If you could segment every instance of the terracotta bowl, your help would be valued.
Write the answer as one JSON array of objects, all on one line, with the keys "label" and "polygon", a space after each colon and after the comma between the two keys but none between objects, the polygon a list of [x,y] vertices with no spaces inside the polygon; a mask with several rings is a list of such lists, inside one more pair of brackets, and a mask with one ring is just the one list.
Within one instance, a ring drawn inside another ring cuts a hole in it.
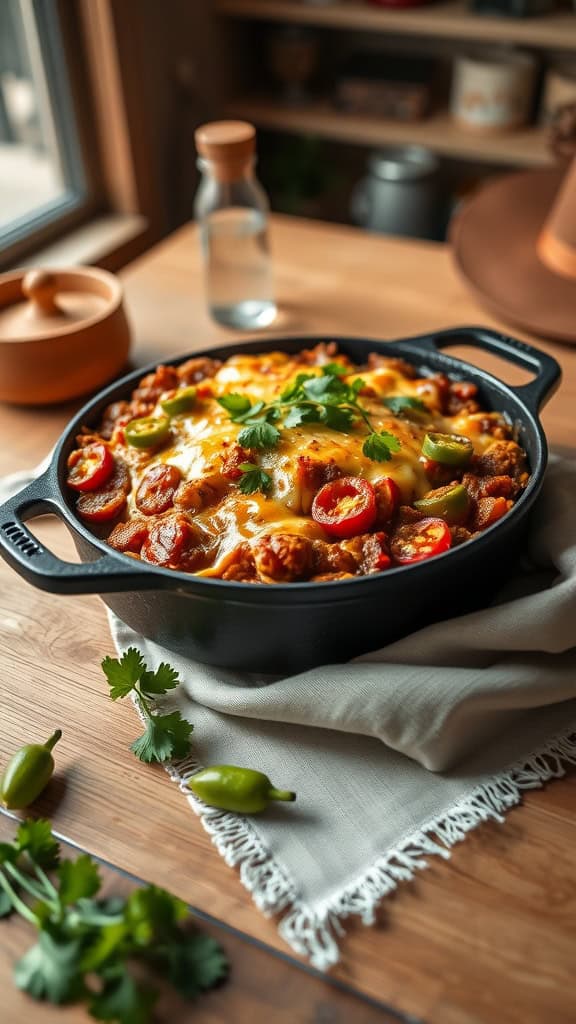
[{"label": "terracotta bowl", "polygon": [[21,271],[0,275],[0,400],[21,405],[40,405],[60,402],[97,390],[125,367],[130,344],[130,330],[123,304],[123,290],[117,278],[99,268],[79,267],[68,270],[49,270]]}]

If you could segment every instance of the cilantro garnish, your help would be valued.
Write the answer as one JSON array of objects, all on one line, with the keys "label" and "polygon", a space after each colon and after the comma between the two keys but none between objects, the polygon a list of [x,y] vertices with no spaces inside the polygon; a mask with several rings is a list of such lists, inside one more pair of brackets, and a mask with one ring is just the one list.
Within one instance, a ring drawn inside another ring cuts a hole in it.
[{"label": "cilantro garnish", "polygon": [[416,398],[408,396],[390,396],[383,399],[383,404],[395,415],[406,415],[411,411],[423,413],[430,412],[424,402]]},{"label": "cilantro garnish", "polygon": [[363,445],[363,452],[367,458],[378,462],[389,461],[394,453],[398,452],[401,446],[399,440],[391,433],[385,431],[380,433],[371,433],[366,439]]},{"label": "cilantro garnish", "polygon": [[85,853],[73,860],[63,860],[58,868],[45,869],[48,858],[55,866],[60,860],[60,846],[51,836],[50,822],[40,820],[22,822],[12,843],[1,843],[4,855],[0,864],[0,917],[16,911],[37,930],[37,941],[14,966],[14,983],[35,999],[57,1004],[84,1003],[93,1019],[124,1024],[150,1024],[158,993],[142,978],[144,969],[168,980],[183,997],[193,997],[217,984],[226,974],[228,965],[222,949],[215,940],[187,927],[188,912],[185,903],[153,885],[135,889],[127,897],[97,898],[102,884],[97,864]]},{"label": "cilantro garnish", "polygon": [[253,463],[246,462],[241,464],[239,468],[243,472],[238,485],[241,492],[247,495],[254,493],[258,491],[265,493],[269,490],[272,484],[272,479],[269,474]]},{"label": "cilantro garnish", "polygon": [[[261,401],[254,403],[248,396],[234,393],[224,396],[217,401],[228,411],[232,421],[245,424],[238,437],[240,445],[252,449],[270,449],[276,447],[281,437],[281,429],[272,423],[282,421],[281,426],[288,429],[311,423],[321,423],[338,432],[348,433],[360,424],[369,432],[363,447],[364,455],[376,461],[388,461],[400,448],[400,441],[388,432],[376,433],[367,409],[360,403],[360,395],[366,383],[360,376],[349,383],[344,378],[349,376],[349,369],[341,363],[328,363],[321,367],[321,373],[300,373],[284,389],[277,400],[267,404]],[[239,481],[239,489],[247,495],[258,491],[267,492],[272,484],[271,477],[255,464],[246,463],[240,467],[243,474]],[[413,408],[424,403],[399,397],[399,409],[409,403]]]},{"label": "cilantro garnish", "polygon": [[178,711],[163,715],[153,712],[153,699],[175,688],[179,684],[178,673],[169,665],[163,662],[154,673],[148,670],[139,651],[130,647],[120,659],[106,657],[101,664],[110,686],[110,697],[114,700],[124,697],[131,693],[135,695],[146,721],[146,731],[131,747],[134,754],[141,760],[147,763],[165,761],[186,756],[190,748],[190,737],[193,726],[180,716]]}]

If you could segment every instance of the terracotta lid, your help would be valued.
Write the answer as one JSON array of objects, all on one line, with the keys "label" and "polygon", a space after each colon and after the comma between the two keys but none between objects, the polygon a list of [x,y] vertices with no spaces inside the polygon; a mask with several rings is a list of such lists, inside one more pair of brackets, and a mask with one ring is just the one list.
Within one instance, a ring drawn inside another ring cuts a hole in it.
[{"label": "terracotta lid", "polygon": [[[27,273],[21,283],[21,292],[12,293],[10,301],[7,293],[0,295],[0,341],[26,340],[43,337],[53,337],[84,321],[91,321],[108,313],[116,298],[114,292],[95,292],[86,289],[86,275],[72,272],[65,275],[45,270],[35,270]],[[4,305],[1,298],[8,299]]]},{"label": "terracotta lid", "polygon": [[230,120],[207,123],[196,129],[195,138],[196,146],[199,154],[214,165],[214,171],[219,180],[231,180],[239,175],[252,160],[255,150],[256,131],[253,125],[247,122]]}]

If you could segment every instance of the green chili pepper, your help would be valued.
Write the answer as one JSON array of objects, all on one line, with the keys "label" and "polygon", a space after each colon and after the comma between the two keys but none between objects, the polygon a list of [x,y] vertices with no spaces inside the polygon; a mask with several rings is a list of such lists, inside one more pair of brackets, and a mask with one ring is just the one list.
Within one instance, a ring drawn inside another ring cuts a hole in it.
[{"label": "green chili pepper", "polygon": [[170,416],[174,416],[189,411],[194,407],[196,399],[196,389],[193,385],[176,391],[173,395],[161,400],[160,404],[165,413]]},{"label": "green chili pepper", "polygon": [[58,728],[44,745],[28,745],[21,748],[14,754],[8,764],[0,783],[0,797],[7,809],[23,809],[32,803],[42,792],[52,776],[54,769],[54,760],[51,751],[62,735],[62,731]]},{"label": "green chili pepper", "polygon": [[466,437],[454,434],[429,433],[425,435],[422,447],[422,452],[426,458],[444,465],[455,466],[463,466],[467,464],[473,454],[473,446],[471,441]]},{"label": "green chili pepper", "polygon": [[413,502],[413,507],[429,516],[442,518],[449,524],[462,523],[467,517],[470,506],[470,499],[467,489],[461,484],[451,484],[428,492],[423,498]]},{"label": "green chili pepper", "polygon": [[266,809],[271,800],[293,801],[297,798],[294,792],[274,788],[269,778],[264,774],[255,770],[228,765],[214,765],[200,771],[189,780],[188,787],[208,805],[222,809],[247,814],[257,813]]},{"label": "green chili pepper", "polygon": [[145,417],[130,421],[126,426],[124,430],[126,440],[129,445],[138,448],[147,448],[152,447],[165,440],[168,435],[170,422],[168,417]]}]

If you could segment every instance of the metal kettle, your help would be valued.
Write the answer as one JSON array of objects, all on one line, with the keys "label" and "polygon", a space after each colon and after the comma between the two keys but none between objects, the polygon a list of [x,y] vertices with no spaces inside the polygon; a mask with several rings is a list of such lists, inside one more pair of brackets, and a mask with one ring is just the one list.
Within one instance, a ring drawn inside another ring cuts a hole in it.
[{"label": "metal kettle", "polygon": [[351,214],[353,221],[371,231],[395,235],[438,239],[443,215],[443,206],[438,181],[439,161],[433,152],[421,146],[386,147],[371,154],[368,161],[368,174],[355,187],[351,200]]}]

